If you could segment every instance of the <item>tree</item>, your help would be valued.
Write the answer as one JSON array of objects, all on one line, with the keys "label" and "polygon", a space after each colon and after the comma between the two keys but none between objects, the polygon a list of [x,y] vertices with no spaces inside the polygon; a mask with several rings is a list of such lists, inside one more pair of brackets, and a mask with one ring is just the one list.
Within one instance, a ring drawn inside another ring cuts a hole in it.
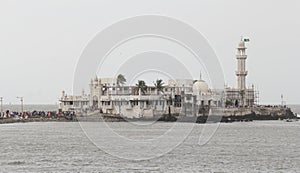
[{"label": "tree", "polygon": [[227,108],[227,106],[232,106],[233,104],[234,103],[230,100],[226,100],[225,104]]},{"label": "tree", "polygon": [[125,79],[124,75],[120,74],[117,76],[117,84],[118,86],[123,85],[126,83],[126,77]]},{"label": "tree", "polygon": [[147,90],[147,86],[145,82],[146,81],[140,80],[138,80],[138,83],[136,85],[136,90],[138,93],[140,89],[142,93],[145,94]]},{"label": "tree", "polygon": [[155,83],[154,81],[154,85],[158,93],[161,92],[163,92],[164,85],[163,87],[164,83],[162,79],[157,79]]}]

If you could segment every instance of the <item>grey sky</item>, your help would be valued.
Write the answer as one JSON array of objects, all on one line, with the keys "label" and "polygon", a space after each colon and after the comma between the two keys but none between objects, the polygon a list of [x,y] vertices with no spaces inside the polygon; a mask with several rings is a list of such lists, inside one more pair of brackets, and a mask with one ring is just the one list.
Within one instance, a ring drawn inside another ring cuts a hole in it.
[{"label": "grey sky", "polygon": [[55,103],[63,90],[70,93],[72,89],[73,74],[80,55],[86,44],[100,31],[111,24],[125,18],[146,14],[166,15],[186,22],[201,32],[209,41],[211,45],[215,50],[221,62],[228,85],[236,86],[235,73],[236,67],[235,50],[241,35],[249,37],[251,41],[248,45],[248,74],[247,83],[253,83],[260,88],[260,103],[280,103],[280,94],[283,94],[287,103],[300,103],[300,83],[299,79],[300,63],[298,52],[300,35],[300,22],[298,18],[300,14],[300,2],[296,0],[279,1],[275,0],[208,0],[204,1],[198,0],[188,2],[171,0],[127,1],[118,1],[110,0],[104,1],[46,0],[42,1],[34,0],[20,1],[8,0],[1,0],[0,5],[0,81],[0,96],[4,97],[4,103],[18,103],[16,96],[24,96],[26,103]]}]

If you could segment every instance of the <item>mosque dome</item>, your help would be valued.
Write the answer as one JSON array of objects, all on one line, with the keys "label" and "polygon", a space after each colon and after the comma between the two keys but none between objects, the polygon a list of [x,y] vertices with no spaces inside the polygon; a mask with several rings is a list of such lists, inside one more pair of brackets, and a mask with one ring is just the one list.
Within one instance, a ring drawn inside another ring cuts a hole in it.
[{"label": "mosque dome", "polygon": [[205,94],[209,92],[209,88],[207,84],[204,80],[197,80],[193,85],[193,94],[196,95]]}]

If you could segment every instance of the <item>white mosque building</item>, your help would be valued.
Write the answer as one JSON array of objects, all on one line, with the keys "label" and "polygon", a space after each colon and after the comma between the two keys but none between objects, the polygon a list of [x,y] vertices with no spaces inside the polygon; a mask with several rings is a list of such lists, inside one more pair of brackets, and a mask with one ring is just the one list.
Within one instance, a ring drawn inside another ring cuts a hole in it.
[{"label": "white mosque building", "polygon": [[189,79],[183,79],[169,80],[166,85],[159,89],[154,86],[149,86],[144,90],[136,86],[119,85],[116,78],[100,78],[96,77],[90,81],[90,92],[87,96],[83,91],[81,96],[67,96],[63,91],[60,101],[60,111],[75,111],[76,113],[80,113],[90,111],[98,111],[105,114],[122,116],[128,118],[153,117],[168,113],[177,114],[182,114],[188,116],[200,116],[206,114],[210,108],[225,107],[223,106],[247,107],[254,106],[255,102],[255,94],[254,87],[246,88],[246,78],[247,74],[246,67],[246,59],[247,59],[245,43],[246,40],[242,39],[239,44],[237,50],[237,70],[236,72],[238,88],[232,88],[226,87],[225,90],[219,89],[211,89],[205,81],[201,79],[197,80]]}]

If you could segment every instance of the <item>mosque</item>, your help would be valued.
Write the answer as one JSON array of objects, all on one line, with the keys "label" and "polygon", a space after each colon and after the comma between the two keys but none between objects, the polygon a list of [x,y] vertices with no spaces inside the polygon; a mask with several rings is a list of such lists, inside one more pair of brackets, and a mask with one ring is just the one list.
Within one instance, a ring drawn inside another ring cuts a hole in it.
[{"label": "mosque", "polygon": [[199,80],[187,79],[183,79],[169,80],[165,86],[159,88],[154,86],[141,87],[135,86],[120,85],[117,78],[100,78],[96,77],[90,81],[90,93],[86,95],[83,91],[80,96],[67,96],[63,90],[60,100],[60,111],[73,111],[77,113],[81,113],[91,111],[98,111],[105,114],[116,115],[122,116],[128,118],[154,117],[155,116],[169,113],[176,114],[182,114],[186,116],[199,116],[207,114],[211,108],[226,107],[251,107],[255,105],[256,101],[256,94],[253,84],[251,88],[246,88],[246,77],[248,73],[246,69],[246,61],[247,57],[245,44],[248,40],[242,38],[237,48],[237,53],[236,57],[237,61],[237,69],[236,73],[237,79],[237,88],[231,88],[226,86],[225,89],[211,89],[205,81],[200,78]]}]

